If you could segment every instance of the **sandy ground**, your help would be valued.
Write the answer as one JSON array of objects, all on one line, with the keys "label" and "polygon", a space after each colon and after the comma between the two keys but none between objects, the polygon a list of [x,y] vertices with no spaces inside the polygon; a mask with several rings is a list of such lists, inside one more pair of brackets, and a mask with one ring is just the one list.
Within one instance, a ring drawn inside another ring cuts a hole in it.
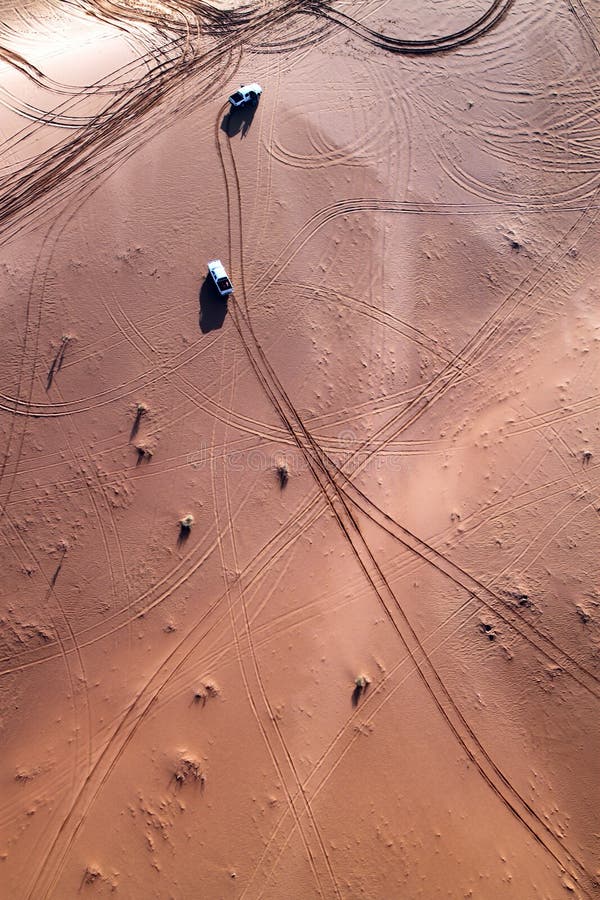
[{"label": "sandy ground", "polygon": [[[227,4],[26,0],[0,7],[1,176],[0,491],[2,590],[0,608],[0,896],[7,900],[118,896],[134,900],[372,898],[589,899],[599,895],[600,503],[600,292],[597,279],[600,238],[600,8],[591,0],[464,0],[459,4],[393,0]],[[227,116],[227,95],[241,82],[256,80],[265,88],[257,112]],[[236,287],[227,304],[206,283],[206,261],[221,256]]]}]

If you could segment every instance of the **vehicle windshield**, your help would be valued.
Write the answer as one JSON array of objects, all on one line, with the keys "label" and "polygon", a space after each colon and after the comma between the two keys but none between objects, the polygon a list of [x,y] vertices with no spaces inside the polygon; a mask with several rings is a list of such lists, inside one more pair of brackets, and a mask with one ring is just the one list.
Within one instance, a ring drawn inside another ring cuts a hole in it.
[{"label": "vehicle windshield", "polygon": [[230,99],[236,103],[238,103],[244,99],[243,95],[240,91],[236,91],[231,97]]},{"label": "vehicle windshield", "polygon": [[227,277],[222,277],[217,280],[218,287],[222,290],[225,290],[231,287],[231,283]]}]

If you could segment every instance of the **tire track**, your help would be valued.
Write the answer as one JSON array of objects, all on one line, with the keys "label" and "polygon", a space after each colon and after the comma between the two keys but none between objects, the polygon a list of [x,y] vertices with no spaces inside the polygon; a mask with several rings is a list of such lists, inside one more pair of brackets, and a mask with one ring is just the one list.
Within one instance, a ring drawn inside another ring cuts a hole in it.
[{"label": "tire track", "polygon": [[448,52],[470,43],[482,37],[500,23],[512,7],[514,0],[494,0],[485,12],[471,24],[452,33],[435,38],[412,40],[392,37],[369,28],[362,23],[321,0],[311,0],[306,4],[307,10],[345,28],[359,37],[367,43],[390,53],[409,55],[419,55]]},{"label": "tire track", "polygon": [[[229,586],[224,573],[227,602],[238,664],[244,682],[246,697],[286,796],[288,807],[299,831],[320,896],[325,897],[324,882],[328,877],[322,873],[318,858],[322,856],[337,897],[341,897],[321,835],[302,790],[299,776],[277,720],[276,714],[268,699],[255,650],[242,580],[236,579],[238,597],[235,605],[243,611],[243,633],[247,649],[245,655],[241,644]],[[217,517],[217,529],[229,535],[231,557],[235,573],[239,571],[234,522],[230,500],[227,473],[223,471],[223,489],[228,525],[227,529],[221,529],[218,518],[218,511],[221,505],[216,481],[217,474],[213,466],[213,488],[215,513]],[[303,812],[309,819],[309,834],[303,826],[288,784],[290,776],[297,794],[303,802]],[[223,545],[219,545],[223,573],[228,572]],[[261,714],[254,697],[260,697],[265,711]],[[244,662],[244,655],[248,656],[251,664],[248,670]],[[233,392],[232,388],[229,408],[233,402]],[[270,738],[270,732],[274,732],[275,742]],[[315,848],[315,837],[319,850]],[[225,438],[228,429],[225,425]]]}]

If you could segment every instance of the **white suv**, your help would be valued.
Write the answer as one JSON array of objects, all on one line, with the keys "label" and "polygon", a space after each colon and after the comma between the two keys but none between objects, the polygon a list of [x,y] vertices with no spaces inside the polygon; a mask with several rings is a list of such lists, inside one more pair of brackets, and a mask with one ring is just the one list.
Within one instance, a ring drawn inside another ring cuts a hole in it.
[{"label": "white suv", "polygon": [[220,259],[210,260],[208,264],[208,270],[220,295],[223,296],[227,296],[233,292],[233,286]]},{"label": "white suv", "polygon": [[229,102],[234,109],[245,105],[256,106],[258,103],[259,98],[262,93],[262,87],[256,83],[245,85],[243,85],[229,97]]}]

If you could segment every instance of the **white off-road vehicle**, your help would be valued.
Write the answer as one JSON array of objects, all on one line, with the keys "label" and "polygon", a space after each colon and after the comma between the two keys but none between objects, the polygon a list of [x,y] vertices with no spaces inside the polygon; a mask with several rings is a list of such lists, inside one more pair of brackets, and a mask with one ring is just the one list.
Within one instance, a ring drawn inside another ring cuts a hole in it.
[{"label": "white off-road vehicle", "polygon": [[229,97],[229,102],[233,108],[236,108],[248,105],[251,106],[256,106],[263,89],[257,82],[251,84],[243,85]]},{"label": "white off-road vehicle", "polygon": [[210,260],[208,264],[208,270],[220,295],[223,296],[227,296],[233,292],[233,286],[220,259]]}]

